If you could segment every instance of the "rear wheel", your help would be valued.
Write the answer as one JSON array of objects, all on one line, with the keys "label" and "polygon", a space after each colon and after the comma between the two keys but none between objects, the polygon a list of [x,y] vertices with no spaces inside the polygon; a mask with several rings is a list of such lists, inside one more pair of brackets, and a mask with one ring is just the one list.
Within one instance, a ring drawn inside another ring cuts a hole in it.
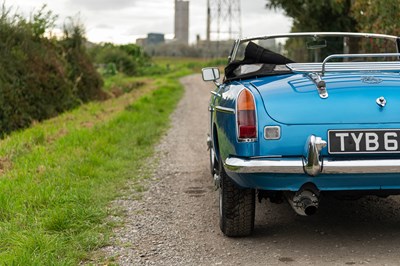
[{"label": "rear wheel", "polygon": [[221,230],[226,236],[233,237],[248,236],[253,232],[254,228],[255,206],[255,189],[241,189],[237,187],[226,173],[223,167],[222,162],[219,165],[219,174],[221,179],[219,200],[220,218],[220,226]]}]

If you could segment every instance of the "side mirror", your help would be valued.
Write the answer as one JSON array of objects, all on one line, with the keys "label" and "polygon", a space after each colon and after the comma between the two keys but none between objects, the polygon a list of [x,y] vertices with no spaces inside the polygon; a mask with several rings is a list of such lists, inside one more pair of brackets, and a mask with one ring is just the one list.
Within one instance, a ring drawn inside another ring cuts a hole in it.
[{"label": "side mirror", "polygon": [[207,68],[203,68],[202,71],[202,77],[204,81],[217,81],[220,77],[220,73],[218,68],[214,67],[211,67]]}]

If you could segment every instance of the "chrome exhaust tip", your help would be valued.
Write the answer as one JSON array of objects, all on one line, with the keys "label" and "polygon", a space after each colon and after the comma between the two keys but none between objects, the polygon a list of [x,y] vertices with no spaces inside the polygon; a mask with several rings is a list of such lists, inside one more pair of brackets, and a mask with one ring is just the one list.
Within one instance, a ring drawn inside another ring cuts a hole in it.
[{"label": "chrome exhaust tip", "polygon": [[285,196],[291,206],[296,213],[302,216],[309,216],[313,215],[317,212],[319,205],[319,191],[315,186],[311,184],[307,184],[301,188],[298,192],[294,193],[295,192],[289,192],[285,193]]}]

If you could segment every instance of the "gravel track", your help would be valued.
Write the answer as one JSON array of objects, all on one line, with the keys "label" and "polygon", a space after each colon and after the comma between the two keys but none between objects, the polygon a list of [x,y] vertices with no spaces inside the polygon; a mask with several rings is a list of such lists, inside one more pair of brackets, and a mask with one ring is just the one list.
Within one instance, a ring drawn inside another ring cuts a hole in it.
[{"label": "gravel track", "polygon": [[339,200],[328,198],[324,198],[316,215],[309,217],[298,217],[286,202],[279,205],[263,202],[256,205],[256,222],[254,235],[246,238],[227,238],[220,233],[218,222],[218,194],[213,188],[208,166],[208,152],[206,148],[206,135],[208,131],[208,102],[212,83],[202,83],[200,75],[191,75],[180,80],[186,89],[185,95],[172,116],[172,126],[157,148],[157,155],[155,159],[159,161],[152,178],[146,182],[148,189],[140,200],[135,200],[137,195],[115,201],[114,206],[124,211],[123,226],[116,229],[112,241],[114,245],[104,248],[101,252],[121,265],[400,265],[400,197],[391,197],[384,199],[369,197],[354,201]]}]

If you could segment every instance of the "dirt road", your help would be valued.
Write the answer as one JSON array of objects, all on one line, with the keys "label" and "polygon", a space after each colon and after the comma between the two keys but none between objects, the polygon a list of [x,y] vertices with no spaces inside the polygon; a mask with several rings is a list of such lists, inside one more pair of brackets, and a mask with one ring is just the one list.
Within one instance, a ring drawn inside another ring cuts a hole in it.
[{"label": "dirt road", "polygon": [[276,205],[264,201],[256,206],[256,224],[253,236],[245,238],[227,238],[220,233],[218,222],[218,193],[214,191],[208,167],[208,153],[206,147],[206,136],[208,129],[208,101],[212,84],[202,82],[199,74],[181,79],[187,91],[172,118],[172,127],[157,149],[159,164],[152,179],[148,182],[149,190],[144,193],[142,200],[135,200],[135,194],[130,198],[117,200],[114,204],[126,212],[125,225],[115,230],[114,245],[103,249],[108,258],[112,258],[121,265],[400,265],[400,197],[390,197],[386,199],[366,198],[355,201],[338,200],[325,198],[321,201],[318,213],[310,217],[301,217],[296,215],[287,203]]}]

